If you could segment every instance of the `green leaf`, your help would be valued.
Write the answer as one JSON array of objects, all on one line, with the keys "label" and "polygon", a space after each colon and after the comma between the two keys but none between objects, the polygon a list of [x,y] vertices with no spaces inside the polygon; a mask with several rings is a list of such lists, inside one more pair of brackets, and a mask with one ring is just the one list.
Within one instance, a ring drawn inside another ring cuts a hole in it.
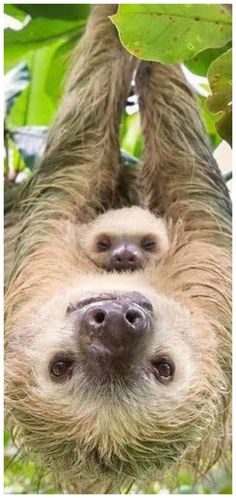
[{"label": "green leaf", "polygon": [[8,115],[17,97],[21,94],[25,87],[29,84],[30,76],[28,67],[25,62],[20,63],[7,73],[4,78],[4,92],[5,114]]},{"label": "green leaf", "polygon": [[205,127],[205,129],[210,140],[213,149],[214,149],[220,144],[222,140],[218,133],[217,134],[215,123],[215,118],[208,110],[205,104],[207,100],[203,97],[197,96],[197,99],[200,115]]},{"label": "green leaf", "polygon": [[69,4],[69,8],[67,4],[50,4],[17,4],[18,9],[20,9],[27,14],[29,14],[32,18],[39,17],[68,20],[78,20],[85,19],[88,17],[90,10],[90,4],[78,4],[80,5],[73,4]]},{"label": "green leaf", "polygon": [[207,4],[123,4],[119,6],[118,13],[110,18],[118,29],[120,38],[122,43],[129,52],[141,59],[171,63],[185,61],[206,48],[224,46],[232,37],[232,18],[221,5]]},{"label": "green leaf", "polygon": [[4,13],[20,21],[22,21],[25,19],[26,15],[26,13],[19,9],[19,4],[18,6],[10,4],[4,4]]},{"label": "green leaf", "polygon": [[71,39],[64,43],[60,44],[53,54],[48,70],[47,76],[45,84],[45,88],[47,93],[52,99],[55,105],[57,104],[63,93],[64,88],[65,78],[69,64],[71,52],[78,40],[78,34],[76,37],[72,37]]},{"label": "green leaf", "polygon": [[[11,138],[11,136],[9,136],[8,145],[10,153],[10,170],[17,173],[24,171],[26,167],[26,165],[24,161],[22,156],[16,146],[14,142]],[[14,173],[13,174],[14,177]]]},{"label": "green leaf", "polygon": [[27,59],[29,68],[31,73],[31,83],[27,88],[20,96],[17,100],[10,113],[8,119],[9,124],[13,127],[30,125],[45,126],[51,123],[55,113],[56,107],[52,100],[48,95],[45,88],[49,69],[51,64],[52,57],[60,42],[54,44],[40,49],[29,55]]},{"label": "green leaf", "polygon": [[6,29],[4,35],[5,59],[5,64],[13,64],[24,56],[28,52],[34,49],[38,49],[48,44],[50,44],[63,37],[65,41],[68,36],[76,35],[80,36],[82,28],[84,25],[84,20],[77,20],[76,22],[70,21],[55,20],[49,19],[35,18],[26,25],[22,30],[16,31],[9,28]]},{"label": "green leaf", "polygon": [[143,141],[141,131],[140,117],[139,113],[135,113],[131,115],[124,114],[122,120],[121,126],[120,137],[121,148],[130,154],[138,158],[140,157],[142,151],[142,147]]},{"label": "green leaf", "polygon": [[185,62],[185,64],[190,71],[198,75],[202,76],[206,76],[209,67],[212,62],[221,55],[225,52],[232,47],[232,42],[229,42],[226,46],[219,48],[217,48],[207,49],[199,53],[192,58]]},{"label": "green leaf", "polygon": [[210,112],[216,115],[216,127],[218,132],[223,139],[227,140],[229,144],[232,144],[232,48],[215,60],[209,67],[208,76],[209,83],[212,94],[207,99],[206,105]]}]

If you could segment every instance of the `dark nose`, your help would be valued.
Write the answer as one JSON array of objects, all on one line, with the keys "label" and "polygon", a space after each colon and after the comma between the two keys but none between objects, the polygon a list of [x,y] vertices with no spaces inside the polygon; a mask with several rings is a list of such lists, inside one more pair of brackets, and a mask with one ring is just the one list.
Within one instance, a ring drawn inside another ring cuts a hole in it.
[{"label": "dark nose", "polygon": [[115,247],[111,254],[111,256],[108,264],[109,270],[113,270],[120,271],[129,270],[133,271],[142,268],[144,263],[142,251],[134,244],[120,244],[119,246]]},{"label": "dark nose", "polygon": [[86,356],[102,362],[108,363],[114,360],[118,360],[124,363],[128,363],[140,354],[144,348],[145,338],[151,328],[150,313],[142,308],[137,304],[128,300],[117,299],[113,301],[106,301],[96,302],[86,306],[81,310],[78,316],[79,338],[80,350],[86,354]]}]

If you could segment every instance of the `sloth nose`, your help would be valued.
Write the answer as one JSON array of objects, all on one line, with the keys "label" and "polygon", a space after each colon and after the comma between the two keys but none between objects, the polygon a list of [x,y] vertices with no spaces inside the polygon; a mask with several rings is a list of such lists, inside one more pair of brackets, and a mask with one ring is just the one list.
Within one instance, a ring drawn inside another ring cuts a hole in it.
[{"label": "sloth nose", "polygon": [[136,245],[132,244],[122,244],[115,248],[111,255],[109,263],[109,269],[119,271],[129,270],[133,271],[142,268],[144,263],[143,258],[142,252]]},{"label": "sloth nose", "polygon": [[80,350],[85,353],[89,357],[99,361],[101,360],[103,364],[115,360],[126,362],[137,356],[139,352],[143,349],[144,340],[150,328],[150,320],[149,313],[144,310],[134,302],[123,300],[95,302],[84,307],[79,314],[79,340]]}]

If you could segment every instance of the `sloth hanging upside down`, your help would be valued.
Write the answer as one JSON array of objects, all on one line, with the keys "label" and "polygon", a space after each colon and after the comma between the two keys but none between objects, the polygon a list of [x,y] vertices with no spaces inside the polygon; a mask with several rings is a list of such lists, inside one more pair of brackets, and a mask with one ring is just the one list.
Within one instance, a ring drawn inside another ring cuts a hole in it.
[{"label": "sloth hanging upside down", "polygon": [[[22,191],[21,216],[17,246],[6,293],[6,420],[16,443],[47,472],[51,471],[58,485],[67,492],[102,492],[109,486],[109,490],[118,491],[120,486],[134,478],[157,479],[177,463],[189,462],[206,470],[226,451],[228,438],[231,376],[230,346],[231,314],[231,208],[228,192],[212,155],[190,90],[179,67],[135,60],[121,46],[114,27],[108,18],[115,10],[114,5],[93,7],[85,34],[76,48],[65,95],[50,133],[43,158]],[[78,229],[114,206],[121,165],[118,142],[120,118],[129,90],[133,72],[136,67],[136,88],[139,98],[144,144],[144,149],[138,182],[143,201],[139,207],[145,206],[153,215],[172,220],[173,228],[167,252],[162,260],[152,258],[137,272],[108,272],[92,261],[78,242]]]}]

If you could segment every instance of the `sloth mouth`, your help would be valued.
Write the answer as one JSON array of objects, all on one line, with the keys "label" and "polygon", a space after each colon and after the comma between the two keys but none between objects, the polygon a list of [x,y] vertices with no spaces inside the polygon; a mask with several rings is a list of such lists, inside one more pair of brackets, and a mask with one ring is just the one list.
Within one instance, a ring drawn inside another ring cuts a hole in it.
[{"label": "sloth mouth", "polygon": [[132,291],[134,292],[120,293],[104,293],[96,295],[92,295],[79,300],[76,304],[71,304],[67,307],[66,314],[69,315],[75,311],[81,310],[87,306],[94,303],[101,303],[107,301],[115,301],[119,300],[132,302],[138,305],[142,308],[152,313],[153,311],[153,307],[151,303],[145,296],[138,292]]}]

